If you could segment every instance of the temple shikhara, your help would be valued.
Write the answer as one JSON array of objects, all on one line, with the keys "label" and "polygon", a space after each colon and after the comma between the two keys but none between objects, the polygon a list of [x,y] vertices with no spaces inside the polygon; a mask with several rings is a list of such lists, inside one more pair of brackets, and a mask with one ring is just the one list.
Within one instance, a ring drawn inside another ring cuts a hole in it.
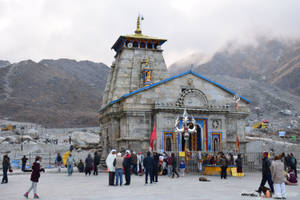
[{"label": "temple shikhara", "polygon": [[157,133],[154,149],[158,151],[184,151],[185,141],[182,133],[176,132],[175,123],[176,118],[186,110],[189,116],[194,117],[196,124],[196,131],[189,136],[187,148],[192,151],[217,152],[222,150],[235,151],[238,136],[241,152],[245,151],[245,119],[249,114],[249,100],[237,94],[231,90],[190,70],[178,75],[170,77],[163,56],[162,46],[168,40],[144,35],[140,27],[140,17],[138,17],[135,33],[131,35],[121,35],[111,48],[116,52],[115,60],[112,64],[103,98],[102,106],[99,111],[99,117],[101,132],[101,140],[105,153],[114,148],[119,150],[128,149],[136,151],[149,151],[149,142],[151,133],[155,124]]}]

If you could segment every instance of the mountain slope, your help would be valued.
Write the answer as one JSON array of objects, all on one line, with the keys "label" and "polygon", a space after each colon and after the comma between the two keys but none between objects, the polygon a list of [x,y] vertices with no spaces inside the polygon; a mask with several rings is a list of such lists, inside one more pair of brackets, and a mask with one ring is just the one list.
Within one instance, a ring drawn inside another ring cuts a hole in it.
[{"label": "mountain slope", "polygon": [[87,126],[98,126],[97,111],[101,104],[103,91],[105,87],[106,80],[109,70],[107,66],[101,63],[95,63],[88,61],[82,61],[78,62],[73,60],[63,59],[57,60],[43,60],[38,63],[29,60],[13,64],[0,68],[0,114],[2,118],[7,117],[11,120],[32,122],[41,124],[50,127],[64,127]]},{"label": "mountain slope", "polygon": [[[269,40],[264,38],[258,38],[255,45],[246,45],[242,46],[232,43],[228,44],[226,47],[214,54],[210,60],[204,64],[196,65],[193,70],[201,74],[227,75],[238,78],[260,80],[265,80],[273,85],[277,86],[292,93],[300,96],[300,70],[300,41],[288,41],[273,39]],[[178,64],[176,63],[169,67],[169,69],[174,74],[187,70],[189,68],[185,64],[181,64],[182,68],[178,69]]]}]

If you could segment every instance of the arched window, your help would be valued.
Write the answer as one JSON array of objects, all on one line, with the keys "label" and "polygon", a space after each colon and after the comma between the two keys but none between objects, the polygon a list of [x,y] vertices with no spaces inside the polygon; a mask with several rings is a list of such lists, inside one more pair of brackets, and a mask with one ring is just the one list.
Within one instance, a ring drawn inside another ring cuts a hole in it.
[{"label": "arched window", "polygon": [[166,140],[166,151],[172,151],[172,144],[171,139],[169,136]]}]

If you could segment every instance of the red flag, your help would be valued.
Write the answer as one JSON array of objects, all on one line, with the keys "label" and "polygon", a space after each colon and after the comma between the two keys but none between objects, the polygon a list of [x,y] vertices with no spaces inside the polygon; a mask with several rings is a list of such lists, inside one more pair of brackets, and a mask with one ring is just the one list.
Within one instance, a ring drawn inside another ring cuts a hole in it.
[{"label": "red flag", "polygon": [[236,146],[238,150],[239,153],[240,151],[240,146],[239,137],[237,135],[236,140]]},{"label": "red flag", "polygon": [[154,123],[154,127],[150,138],[150,146],[152,149],[153,151],[153,143],[155,139],[156,141],[157,135],[156,130],[156,126]]}]

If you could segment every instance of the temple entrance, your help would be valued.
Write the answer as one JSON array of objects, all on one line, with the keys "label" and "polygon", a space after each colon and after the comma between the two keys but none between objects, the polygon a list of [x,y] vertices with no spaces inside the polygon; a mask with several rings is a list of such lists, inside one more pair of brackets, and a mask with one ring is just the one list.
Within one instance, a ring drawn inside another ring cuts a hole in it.
[{"label": "temple entrance", "polygon": [[222,151],[222,145],[221,147],[222,141],[221,142],[222,138],[222,133],[211,133],[211,147],[213,152],[218,152]]},{"label": "temple entrance", "polygon": [[[201,151],[202,149],[202,144],[201,129],[199,125],[196,125],[196,133],[190,134],[189,138],[187,142],[188,142],[187,146],[190,151]],[[184,138],[184,134],[181,134],[181,139],[182,143],[181,147],[181,151],[185,151],[185,144],[186,142]]]},{"label": "temple entrance", "polygon": [[219,149],[219,143],[220,143],[218,139],[219,138],[214,138],[213,145],[213,151],[215,152],[219,152],[220,147]]},{"label": "temple entrance", "polygon": [[168,151],[172,151],[172,142],[170,137],[167,137],[166,142],[166,146],[165,150]]}]

